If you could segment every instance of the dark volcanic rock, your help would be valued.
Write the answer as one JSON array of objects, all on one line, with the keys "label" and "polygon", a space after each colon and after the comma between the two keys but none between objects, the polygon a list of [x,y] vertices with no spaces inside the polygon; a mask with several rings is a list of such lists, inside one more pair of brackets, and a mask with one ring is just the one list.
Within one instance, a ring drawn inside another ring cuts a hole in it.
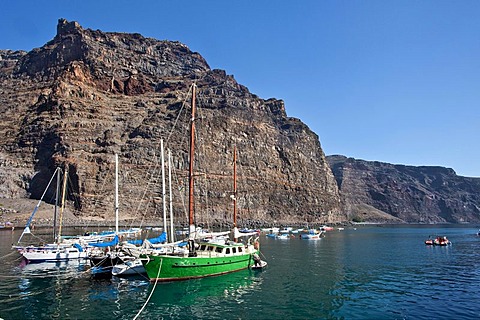
[{"label": "dark volcanic rock", "polygon": [[[197,220],[208,222],[230,220],[232,181],[232,149],[235,144],[238,150],[238,201],[240,221],[307,221],[330,222],[345,220],[340,211],[340,199],[333,175],[327,163],[317,135],[299,120],[286,116],[283,100],[265,100],[258,97],[221,70],[211,70],[203,58],[181,43],[145,38],[139,34],[109,33],[84,29],[76,23],[60,19],[54,39],[41,47],[28,52],[0,51],[0,109],[3,118],[0,124],[0,198],[40,197],[56,166],[69,169],[69,205],[80,216],[98,216],[113,219],[114,175],[113,155],[118,152],[120,160],[120,215],[142,220],[160,217],[162,209],[162,191],[159,159],[161,138],[171,151],[174,182],[173,203],[176,220],[185,220],[185,209],[189,114],[189,89],[194,80],[198,87],[198,110],[196,121],[198,130],[197,179]],[[54,187],[46,195],[47,200],[53,199]]]},{"label": "dark volcanic rock", "polygon": [[452,169],[432,166],[409,166],[359,160],[342,156],[328,156],[327,158],[337,181],[344,204],[345,211],[350,217],[360,220],[371,220],[377,214],[383,212],[383,216],[376,219],[388,221],[389,217],[385,213],[406,222],[439,223],[476,223],[480,222],[480,178],[471,178],[459,176]]}]

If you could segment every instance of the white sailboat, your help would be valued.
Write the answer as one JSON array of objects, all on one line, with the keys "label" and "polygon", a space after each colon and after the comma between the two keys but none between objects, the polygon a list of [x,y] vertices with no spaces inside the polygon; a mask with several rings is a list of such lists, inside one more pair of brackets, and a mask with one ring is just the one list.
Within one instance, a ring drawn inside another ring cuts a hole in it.
[{"label": "white sailboat", "polygon": [[158,237],[141,241],[141,246],[137,246],[134,241],[127,241],[122,244],[122,250],[133,257],[130,259],[125,259],[123,263],[115,265],[112,270],[112,275],[117,276],[125,276],[145,274],[146,272],[140,257],[141,254],[183,254],[188,253],[188,248],[181,246],[184,242],[183,240],[175,242],[174,236],[173,219],[172,191],[171,184],[171,153],[168,149],[168,166],[169,170],[168,174],[169,180],[169,196],[170,218],[170,228],[167,236],[167,221],[166,198],[165,173],[163,140],[161,140],[162,181],[163,216],[163,233]]},{"label": "white sailboat", "polygon": [[97,276],[110,276],[112,269],[115,265],[123,263],[124,254],[120,251],[118,246],[119,242],[119,212],[118,189],[118,155],[115,153],[115,230],[113,239],[109,242],[91,243],[90,244],[94,249],[90,252],[89,256],[91,267],[91,274]]},{"label": "white sailboat", "polygon": [[[78,243],[62,243],[61,238],[63,214],[65,206],[66,189],[68,173],[65,169],[63,180],[62,199],[58,235],[55,235],[55,231],[56,227],[54,222],[54,237],[56,242],[53,244],[49,244],[39,247],[33,246],[20,247],[19,252],[29,263],[42,262],[54,262],[75,259],[85,259],[88,255],[87,251]],[[55,213],[58,202],[58,192],[60,179],[61,169],[58,168],[55,172],[57,175],[57,198],[55,208]],[[25,233],[30,233],[29,227],[36,209],[28,221],[24,231],[19,240],[20,241]],[[55,215],[54,221],[56,221],[56,213]]]}]

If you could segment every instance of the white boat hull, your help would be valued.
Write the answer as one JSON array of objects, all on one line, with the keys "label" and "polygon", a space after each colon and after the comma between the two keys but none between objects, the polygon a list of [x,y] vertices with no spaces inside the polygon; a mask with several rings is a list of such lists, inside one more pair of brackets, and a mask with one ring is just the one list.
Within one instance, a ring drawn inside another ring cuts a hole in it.
[{"label": "white boat hull", "polygon": [[84,259],[88,258],[88,253],[84,251],[80,251],[74,247],[69,248],[47,249],[44,250],[38,249],[31,249],[33,250],[26,249],[23,251],[21,253],[24,258],[30,262],[58,261],[63,261],[77,259]]},{"label": "white boat hull", "polygon": [[251,266],[251,269],[256,270],[260,270],[266,267],[267,266],[267,262],[263,260],[262,261],[261,259],[259,264],[255,264]]},{"label": "white boat hull", "polygon": [[127,263],[115,265],[112,269],[112,275],[117,276],[123,276],[136,275],[145,274],[146,272],[144,267],[140,259],[137,259],[130,261],[125,262]]}]

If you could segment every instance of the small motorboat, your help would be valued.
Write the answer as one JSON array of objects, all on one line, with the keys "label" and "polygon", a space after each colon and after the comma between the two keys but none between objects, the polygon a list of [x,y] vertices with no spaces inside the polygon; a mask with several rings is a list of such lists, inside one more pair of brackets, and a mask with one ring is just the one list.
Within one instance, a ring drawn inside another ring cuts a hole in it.
[{"label": "small motorboat", "polygon": [[137,258],[132,260],[127,261],[124,263],[113,266],[112,271],[112,275],[120,277],[124,276],[137,275],[141,275],[146,273],[145,269],[142,263],[141,259]]},{"label": "small motorboat", "polygon": [[451,241],[448,240],[446,236],[436,236],[434,237],[430,236],[425,242],[426,245],[443,246],[447,246],[452,244]]},{"label": "small motorboat", "polygon": [[314,229],[310,229],[308,232],[308,233],[301,234],[301,239],[316,240],[325,237],[325,231],[319,231]]},{"label": "small motorboat", "polygon": [[286,227],[284,228],[283,228],[278,232],[282,234],[287,234],[291,233],[291,232],[293,229],[293,227]]},{"label": "small motorboat", "polygon": [[262,260],[261,260],[260,256],[256,253],[255,253],[250,257],[252,257],[254,262],[250,267],[251,269],[256,270],[260,270],[267,266],[267,262]]},{"label": "small motorboat", "polygon": [[335,228],[325,225],[324,225],[320,227],[320,230],[323,231],[333,231],[334,229]]},{"label": "small motorboat", "polygon": [[250,267],[253,270],[260,270],[264,269],[267,265],[267,262],[263,260],[260,260],[259,263],[256,263]]},{"label": "small motorboat", "polygon": [[265,235],[270,238],[281,239],[290,239],[290,234],[285,234],[287,233],[282,234],[280,233],[274,234],[276,233],[272,233]]}]

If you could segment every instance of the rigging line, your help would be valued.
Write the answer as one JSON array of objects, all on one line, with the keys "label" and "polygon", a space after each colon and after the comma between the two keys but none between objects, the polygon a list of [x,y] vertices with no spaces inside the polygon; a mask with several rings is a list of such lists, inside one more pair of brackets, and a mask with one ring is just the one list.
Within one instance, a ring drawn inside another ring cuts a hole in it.
[{"label": "rigging line", "polygon": [[[141,208],[143,204],[143,200],[144,200],[151,184],[153,184],[153,178],[157,176],[156,171],[157,169],[160,165],[158,160],[156,156],[154,155],[154,160],[153,170],[147,170],[147,171],[150,176],[147,180],[146,178],[147,183],[145,185],[144,191],[136,210],[134,214],[135,216],[139,213]],[[145,213],[141,216],[143,217],[142,222],[143,223],[145,215]],[[152,166],[153,165],[148,166],[151,168]],[[155,147],[158,147],[158,143],[157,146]]]},{"label": "rigging line", "polygon": [[169,134],[168,135],[166,141],[165,141],[168,146],[168,142],[169,142],[175,128],[180,117],[181,116],[187,102],[187,100],[191,93],[193,86],[190,86],[190,87],[186,95],[185,96],[184,100],[172,127]]},{"label": "rigging line", "polygon": [[[173,133],[181,116],[184,115],[186,118],[185,123],[190,123],[188,122],[192,120],[188,116],[184,111],[186,109],[187,101],[192,93],[193,89],[193,85],[189,87],[189,90],[185,96],[180,110],[177,116],[165,142],[165,146],[169,149],[169,143]],[[182,188],[180,185],[177,171],[173,165],[174,176],[178,186],[178,189],[185,216],[185,221],[189,220],[188,219],[188,213],[185,202],[185,195],[181,192]],[[182,135],[181,141],[177,145],[182,145],[186,140],[186,136]]]},{"label": "rigging line", "polygon": [[[158,160],[155,156],[153,170],[148,170],[150,174],[150,178],[147,179],[147,183],[145,187],[145,189],[137,207],[135,215],[140,211],[143,204],[143,201],[146,197],[147,191],[148,193],[150,181],[152,181],[157,175],[155,173],[160,165]],[[176,127],[181,115],[182,115],[183,111],[185,108],[186,102],[189,96],[192,89],[192,86],[190,86],[189,90],[183,101],[182,106],[180,109],[172,127],[167,137],[166,141],[166,145],[168,145],[168,143]],[[145,214],[143,214],[142,217],[142,224],[145,218]],[[157,150],[158,148],[158,143],[156,146]],[[149,204],[147,204],[147,209],[149,206]]]},{"label": "rigging line", "polygon": [[175,180],[177,183],[178,192],[180,196],[183,209],[184,213],[185,221],[188,221],[188,212],[186,204],[185,196],[184,192],[181,192],[186,190],[186,187],[180,183],[182,181],[182,183],[186,180],[180,180],[178,176],[177,171],[175,168],[175,166],[173,166],[173,169]]},{"label": "rigging line", "polygon": [[[150,178],[146,180],[150,181],[146,184],[144,193],[140,201],[136,211],[135,215],[139,212],[142,205],[142,202],[149,188],[149,185],[156,175],[155,172],[160,165],[158,159],[157,161],[157,157],[155,157],[153,170],[148,170],[152,173],[150,173]],[[185,97],[180,110],[168,135],[166,141],[166,145],[167,145],[177,125],[179,119],[183,112],[188,97],[192,89],[191,85],[186,96]],[[158,142],[155,148],[158,149]],[[143,224],[143,219],[142,222]]]},{"label": "rigging line", "polygon": [[[40,241],[40,243],[48,243],[49,241],[39,236],[34,235],[36,234],[30,233],[29,235],[34,238]],[[21,241],[17,242],[20,243],[20,242]]]},{"label": "rigging line", "polygon": [[140,314],[141,314],[148,303],[153,295],[154,292],[156,288],[158,282],[158,278],[161,271],[163,260],[164,259],[160,259],[160,264],[156,279],[155,278],[155,282],[151,292],[150,293],[145,303],[133,319],[134,320],[136,320]]},{"label": "rigging line", "polygon": [[[208,193],[209,187],[206,170],[202,175],[204,183],[204,191],[203,193],[205,197],[205,211],[203,215],[207,223],[207,229],[211,228],[210,227],[210,221],[208,213],[209,202],[208,199]],[[196,157],[199,167],[202,167],[204,165],[202,163],[204,159],[206,154],[205,141],[202,137],[207,135],[200,135],[199,128],[204,130],[205,126],[197,126],[197,130],[195,132],[196,137],[195,138],[197,142],[202,142],[201,147],[202,152],[204,157]],[[195,120],[200,121],[198,120],[203,119],[203,109],[199,107],[201,103],[198,103],[197,108],[198,116]],[[198,97],[198,102],[200,102],[201,96],[200,91]],[[196,216],[194,221],[198,221]],[[205,166],[206,169],[209,166]],[[195,214],[197,217],[196,211]]]},{"label": "rigging line", "polygon": [[53,174],[44,191],[37,205],[34,209],[32,213],[27,221],[25,228],[20,237],[17,243],[21,243],[20,242],[25,232],[25,230],[29,228],[31,221],[32,223],[33,218],[39,207],[45,195],[57,172],[60,168],[56,168],[56,169]]},{"label": "rigging line", "polygon": [[0,256],[0,260],[9,256],[16,253],[18,251],[13,251],[1,257]]},{"label": "rigging line", "polygon": [[[151,189],[148,187],[153,184],[152,180],[153,180],[154,175],[156,175],[156,171],[159,165],[156,157],[155,158],[155,165],[152,171],[149,171],[150,177],[145,185],[144,191],[142,196],[139,201],[137,208],[134,215],[135,215],[139,212],[140,212],[142,205],[143,207],[144,199],[146,198],[147,192]],[[148,201],[147,203],[147,208],[148,206]]]},{"label": "rigging line", "polygon": [[[92,214],[94,215],[92,216],[96,216],[96,212],[97,206],[100,200],[99,201],[99,197],[94,197],[93,210]],[[105,190],[105,186],[107,181],[108,174],[105,174],[102,185],[101,184],[100,194],[104,194]],[[89,222],[93,220],[90,219],[88,220],[87,221],[87,225],[86,223],[85,228],[89,228]],[[99,231],[100,228],[99,223],[98,221],[97,223],[97,230]],[[110,165],[109,166],[110,168]]]}]

